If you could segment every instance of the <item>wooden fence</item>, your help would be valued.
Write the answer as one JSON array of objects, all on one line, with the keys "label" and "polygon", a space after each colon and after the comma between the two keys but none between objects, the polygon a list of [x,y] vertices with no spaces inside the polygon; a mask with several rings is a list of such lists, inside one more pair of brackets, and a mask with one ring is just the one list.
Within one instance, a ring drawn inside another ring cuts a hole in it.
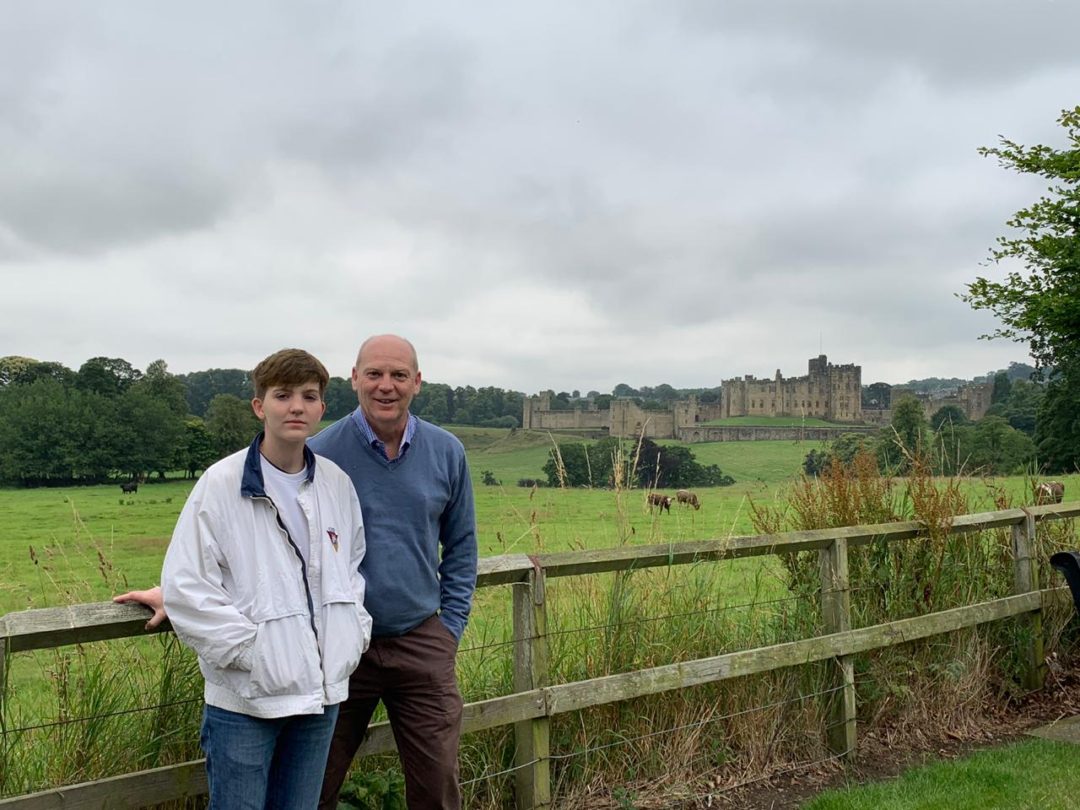
[{"label": "wooden fence", "polygon": [[[1044,667],[1041,616],[1044,605],[1069,599],[1064,588],[1039,589],[1037,560],[1033,558],[1036,525],[1041,521],[1080,516],[1080,502],[957,516],[950,531],[964,533],[1010,528],[1014,562],[1014,593],[1008,597],[852,630],[847,558],[849,549],[876,541],[897,542],[925,537],[928,531],[916,521],[682,543],[536,555],[508,555],[480,559],[478,587],[511,586],[513,602],[514,693],[465,705],[464,732],[513,725],[516,745],[515,798],[517,808],[547,808],[551,803],[549,732],[552,716],[619,701],[813,662],[834,661],[835,688],[828,691],[829,747],[838,755],[850,759],[856,751],[856,702],[853,655],[1011,617],[1021,617],[1033,632],[1023,634],[1026,687],[1041,687]],[[817,550],[820,562],[823,636],[571,683],[549,683],[546,587],[547,579]],[[98,603],[11,613],[0,619],[0,684],[8,655],[19,652],[144,634],[145,608]],[[32,810],[143,806],[207,792],[202,759],[196,761],[0,800],[0,806]],[[386,723],[373,726],[361,751],[362,755],[393,751],[394,743]]]}]

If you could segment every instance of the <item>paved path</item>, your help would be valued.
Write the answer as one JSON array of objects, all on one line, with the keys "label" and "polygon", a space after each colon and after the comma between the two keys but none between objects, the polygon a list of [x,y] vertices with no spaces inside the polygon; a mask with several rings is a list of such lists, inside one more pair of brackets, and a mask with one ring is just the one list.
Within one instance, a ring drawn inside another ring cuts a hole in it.
[{"label": "paved path", "polygon": [[1080,716],[1062,718],[1051,723],[1028,732],[1030,735],[1054,741],[1080,744]]}]

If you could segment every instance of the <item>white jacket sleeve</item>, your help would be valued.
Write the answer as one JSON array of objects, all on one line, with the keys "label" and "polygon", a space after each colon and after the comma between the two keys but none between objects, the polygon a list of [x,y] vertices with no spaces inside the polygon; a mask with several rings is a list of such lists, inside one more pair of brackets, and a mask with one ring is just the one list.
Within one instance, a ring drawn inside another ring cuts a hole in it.
[{"label": "white jacket sleeve", "polygon": [[220,523],[207,508],[203,498],[207,476],[203,477],[193,490],[180,515],[165,557],[162,574],[162,588],[165,607],[176,634],[204,660],[217,667],[233,667],[244,670],[251,670],[251,654],[257,630],[256,625],[237,610],[229,593],[225,590],[222,570],[224,560],[216,535]]}]

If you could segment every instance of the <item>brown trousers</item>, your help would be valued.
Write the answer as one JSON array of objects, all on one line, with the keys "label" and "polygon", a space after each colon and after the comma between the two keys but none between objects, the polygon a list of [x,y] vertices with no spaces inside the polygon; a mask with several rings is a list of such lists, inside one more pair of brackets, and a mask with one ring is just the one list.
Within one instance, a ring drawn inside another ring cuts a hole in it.
[{"label": "brown trousers", "polygon": [[458,750],[463,706],[455,675],[456,640],[436,615],[402,636],[374,638],[350,679],[348,698],[341,705],[329,753],[319,806],[320,810],[335,810],[343,782],[379,701],[384,701],[401,760],[406,788],[406,803],[409,810],[459,810],[461,806],[458,764]]}]

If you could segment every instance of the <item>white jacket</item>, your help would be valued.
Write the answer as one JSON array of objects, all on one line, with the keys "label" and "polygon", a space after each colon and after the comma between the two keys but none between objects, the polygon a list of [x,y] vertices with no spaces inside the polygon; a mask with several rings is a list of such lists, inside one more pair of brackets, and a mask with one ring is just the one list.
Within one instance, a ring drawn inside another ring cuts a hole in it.
[{"label": "white jacket", "polygon": [[[366,549],[360,506],[351,481],[334,463],[305,449],[309,475],[300,488],[299,503],[308,519],[309,537],[291,539],[263,485],[259,449],[261,433],[249,448],[222,459],[205,471],[185,503],[166,554],[162,574],[163,601],[177,636],[196,651],[204,678],[206,704],[256,717],[269,718],[318,713],[348,697],[348,679],[370,642],[372,620],[363,605],[365,583],[358,569]],[[293,541],[309,543],[308,564],[304,563]]]}]

